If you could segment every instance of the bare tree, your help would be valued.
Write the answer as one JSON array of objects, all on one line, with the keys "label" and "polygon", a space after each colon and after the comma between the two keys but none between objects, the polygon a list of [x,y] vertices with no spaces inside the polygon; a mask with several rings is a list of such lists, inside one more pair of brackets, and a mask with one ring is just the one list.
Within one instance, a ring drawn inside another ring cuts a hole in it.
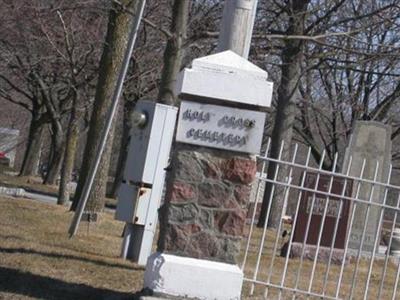
[{"label": "bare tree", "polygon": [[161,79],[158,98],[161,103],[172,105],[176,104],[176,95],[174,94],[174,90],[176,83],[176,78],[181,68],[184,48],[183,46],[186,38],[189,9],[189,0],[175,0],[173,6],[171,28],[164,54],[164,64]]},{"label": "bare tree", "polygon": [[[147,13],[143,19],[144,27],[139,43],[135,50],[131,73],[127,82],[124,94],[124,120],[120,151],[116,170],[117,170],[113,186],[112,195],[116,195],[119,184],[122,179],[122,173],[126,158],[128,137],[130,129],[130,116],[138,99],[144,96],[148,99],[157,99],[162,103],[175,105],[177,101],[174,89],[177,74],[186,63],[190,61],[190,57],[195,57],[209,53],[213,46],[202,38],[205,31],[216,27],[215,23],[218,18],[218,9],[220,4],[216,2],[203,0],[189,5],[189,1],[174,1],[171,8],[169,3],[160,3],[160,1],[148,1]],[[165,49],[159,46],[166,43]],[[164,65],[160,71],[159,65]]]},{"label": "bare tree", "polygon": [[[133,22],[133,16],[124,9],[120,9],[120,5],[114,3],[112,8],[109,13],[108,27],[99,68],[99,76],[97,84],[93,110],[90,122],[87,143],[85,149],[82,166],[80,172],[79,180],[72,207],[72,211],[76,208],[83,189],[84,184],[87,178],[90,167],[93,163],[103,126],[103,121],[109,106],[121,66],[127,43],[128,35]],[[93,188],[86,205],[86,211],[93,213],[101,212],[104,207],[105,196],[111,151],[111,147],[113,138],[114,126],[112,126],[109,136],[106,148],[103,154],[99,168],[94,181]],[[124,0],[120,3],[130,11],[134,11],[139,8],[137,1]]]},{"label": "bare tree", "polygon": [[[93,89],[91,82],[95,77],[98,70],[94,68],[97,58],[95,47],[98,37],[95,32],[89,32],[96,38],[86,45],[78,44],[79,38],[76,33],[76,29],[82,27],[82,17],[87,16],[87,12],[81,8],[77,11],[74,9],[68,11],[68,26],[66,22],[61,10],[57,12],[63,27],[65,46],[65,53],[64,55],[67,60],[70,73],[70,83],[73,88],[70,91],[71,96],[70,114],[67,127],[65,153],[61,171],[58,200],[58,204],[65,204],[69,199],[68,183],[70,182],[75,163],[75,159],[78,141],[80,134],[81,122],[87,109],[88,100],[84,98],[90,97]],[[93,72],[88,72],[86,68],[92,68]],[[85,26],[86,30],[90,29],[90,26]]]},{"label": "bare tree", "polygon": [[[93,20],[99,15],[89,2],[82,3],[75,1],[72,6],[65,7],[57,6],[55,2],[44,5],[39,1],[28,3],[21,1],[15,1],[11,4],[5,3],[4,8],[5,16],[8,20],[7,25],[1,30],[0,41],[2,52],[1,60],[2,66],[1,77],[3,85],[1,92],[3,99],[18,104],[31,111],[32,115],[28,145],[21,173],[23,175],[32,175],[38,164],[44,127],[48,125],[51,133],[51,153],[48,171],[44,183],[54,184],[58,176],[66,144],[65,137],[66,121],[74,107],[73,102],[78,95],[84,100],[89,100],[90,90],[90,85],[96,74],[93,62],[98,57],[96,49],[99,36],[99,20]],[[74,36],[68,37],[58,33],[66,32],[68,27],[74,27]],[[85,31],[79,30],[84,27]]]},{"label": "bare tree", "polygon": [[[312,147],[312,154],[318,161],[324,149],[328,154],[323,166],[328,169],[332,162],[334,153],[345,143],[353,122],[360,118],[376,118],[372,116],[378,111],[382,112],[381,116],[385,116],[395,101],[384,101],[375,107],[374,101],[378,90],[383,91],[379,84],[388,79],[390,71],[387,67],[393,63],[393,55],[398,53],[394,43],[397,38],[394,29],[398,26],[392,21],[398,18],[398,7],[394,1],[338,1],[327,1],[311,2],[300,10],[295,9],[305,1],[277,2],[272,6],[262,1],[261,11],[266,15],[260,25],[267,26],[268,33],[255,32],[255,40],[258,45],[254,52],[259,63],[269,64],[270,70],[275,70],[275,80],[279,85],[276,97],[276,109],[272,133],[271,157],[277,158],[281,142],[284,141],[282,160],[288,158],[290,141],[293,137]],[[282,203],[281,191],[278,187],[272,196],[271,185],[267,184],[258,225],[263,226],[267,217],[267,209],[271,200],[271,213],[269,217],[269,226],[275,227],[280,218]],[[386,88],[387,100],[393,100],[397,97],[396,84],[392,85],[392,93]],[[277,167],[273,162],[268,165],[268,175],[271,180]],[[263,51],[268,51],[271,57],[263,61],[257,58],[262,56]],[[351,82],[349,91],[344,89],[346,77]],[[303,18],[303,24],[297,24],[294,28],[295,19]],[[285,170],[281,169],[279,176],[286,176]],[[379,79],[378,73],[384,74]],[[302,46],[292,48],[296,44]]]},{"label": "bare tree", "polygon": [[[290,142],[292,138],[293,125],[295,120],[296,113],[295,103],[300,99],[299,84],[301,73],[301,66],[303,58],[303,51],[304,41],[299,39],[288,39],[283,41],[281,56],[281,79],[277,94],[277,104],[275,120],[272,132],[271,155],[272,158],[278,158],[281,141],[284,141],[286,148],[284,152],[288,157]],[[310,0],[295,0],[287,3],[285,9],[289,19],[284,34],[287,35],[304,35],[306,14]],[[281,211],[283,207],[282,197],[276,197],[272,202],[269,220],[269,226],[275,227],[279,224]],[[263,227],[265,223],[269,204],[271,200],[272,184],[267,183],[261,208],[258,226]],[[274,176],[277,166],[275,163],[269,163],[267,173],[270,178]],[[280,172],[281,176],[285,176],[284,172]]]}]

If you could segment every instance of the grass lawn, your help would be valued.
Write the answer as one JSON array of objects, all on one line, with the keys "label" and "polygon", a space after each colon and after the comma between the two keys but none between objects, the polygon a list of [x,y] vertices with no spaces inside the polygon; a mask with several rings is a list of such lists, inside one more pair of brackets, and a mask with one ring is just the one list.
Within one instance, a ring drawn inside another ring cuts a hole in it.
[{"label": "grass lawn", "polygon": [[[274,230],[268,230],[267,233],[261,258],[257,280],[264,282],[270,282],[278,287],[281,283],[286,258],[275,256],[272,266],[272,260],[276,234]],[[334,296],[336,291],[337,284],[341,266],[340,264],[331,264],[328,274],[327,266],[327,262],[318,260],[315,267],[315,271],[312,285],[310,291],[320,294],[324,291],[326,296]],[[296,285],[296,278],[299,270],[300,274],[298,288],[304,291],[308,291],[310,281],[312,277],[313,261],[305,258],[300,269],[300,258],[293,258],[289,260],[285,283],[285,287],[294,288]],[[253,278],[260,242],[262,238],[262,229],[255,227],[252,237],[249,250],[249,254],[244,271],[246,278]],[[385,260],[381,257],[375,259],[369,284],[368,295],[368,299],[378,299],[378,293],[380,284],[382,280],[382,273]],[[363,257],[360,262],[355,283],[353,299],[363,299],[369,266],[371,258]],[[394,287],[398,264],[397,260],[390,259],[388,265],[383,287],[383,291],[380,299],[391,299]],[[355,259],[353,259],[345,265],[342,283],[339,290],[339,295],[340,299],[349,299],[351,289],[351,285],[356,264]],[[242,299],[263,299],[263,295],[267,288],[262,285],[255,285],[254,293],[251,297],[251,283],[245,283],[243,287]],[[279,299],[278,289],[271,287],[268,291],[268,299]],[[283,291],[281,299],[292,299],[293,292]],[[322,299],[319,297],[310,297],[297,293],[295,299]],[[278,252],[283,242],[279,237]],[[327,282],[324,289],[324,282],[327,276]],[[400,291],[397,291],[397,300]],[[246,246],[243,242],[242,249]],[[269,274],[272,269],[271,276]]]},{"label": "grass lawn", "polygon": [[[144,269],[130,262],[122,261],[119,257],[123,223],[114,221],[112,213],[104,213],[98,224],[88,226],[82,222],[78,236],[72,239],[68,238],[67,232],[72,216],[64,207],[40,203],[35,201],[0,197],[0,299],[132,299],[134,293],[142,289]],[[314,283],[310,290],[318,293],[322,292],[326,273],[327,277],[326,291],[329,296],[334,294],[340,269],[340,265],[332,265],[328,274],[326,262],[318,262],[315,269]],[[264,282],[268,281],[275,237],[275,231],[268,230],[257,279]],[[258,248],[262,233],[261,229],[255,229],[252,236],[247,264],[244,271],[247,278],[252,278],[256,264]],[[374,264],[370,282],[369,299],[376,299],[383,267],[383,259],[377,259]],[[355,299],[362,299],[369,265],[369,259],[361,259],[355,290]],[[391,299],[397,268],[397,262],[390,260],[384,284],[383,299]],[[355,262],[346,265],[339,296],[346,300],[349,295]],[[282,270],[286,259],[275,256],[270,279],[273,284],[279,285],[282,277]],[[300,274],[299,288],[306,290],[311,277],[312,261],[305,259]],[[300,259],[290,259],[285,285],[291,287],[295,287],[295,280],[300,263]],[[251,284],[244,283],[242,299],[263,299],[265,287],[256,284],[254,294],[250,296]],[[268,299],[276,299],[278,294],[276,289],[269,289]],[[291,293],[284,292],[281,299],[291,299]],[[295,299],[306,299],[306,296],[298,295]]]},{"label": "grass lawn", "polygon": [[58,185],[46,185],[42,184],[43,180],[39,177],[16,176],[12,176],[0,173],[0,185],[5,186],[14,187],[18,187],[22,188],[36,191],[42,193],[57,196],[58,192]]},{"label": "grass lawn", "polygon": [[144,269],[130,262],[125,262],[118,258],[120,251],[122,223],[114,221],[112,214],[104,213],[99,224],[87,226],[82,224],[79,235],[72,239],[68,238],[67,232],[72,216],[64,207],[49,205],[29,200],[0,197],[0,299],[119,299],[132,298],[133,293],[141,289]]}]

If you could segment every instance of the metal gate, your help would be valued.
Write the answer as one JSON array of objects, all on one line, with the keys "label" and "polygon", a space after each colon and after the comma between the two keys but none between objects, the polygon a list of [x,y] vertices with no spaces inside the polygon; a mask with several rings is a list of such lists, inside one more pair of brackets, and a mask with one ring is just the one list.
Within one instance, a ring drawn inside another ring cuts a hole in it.
[{"label": "metal gate", "polygon": [[[311,149],[300,151],[298,145],[293,146],[291,158],[282,160],[283,143],[277,160],[269,156],[269,142],[265,155],[257,157],[261,167],[255,189],[255,202],[250,211],[249,234],[244,246],[242,269],[245,275],[242,295],[243,299],[378,299],[396,299],[400,268],[399,259],[395,256],[398,245],[400,251],[400,231],[396,227],[400,203],[400,187],[393,184],[394,172],[391,165],[387,173],[385,182],[378,182],[377,175],[382,169],[377,162],[363,161],[357,176],[351,175],[349,170],[353,168],[351,156],[346,171],[337,172],[338,156],[335,156],[331,170],[323,170],[324,152],[318,165],[311,162]],[[261,229],[257,225],[259,202],[266,184],[270,190],[267,211],[267,221]],[[271,205],[279,198],[283,204],[278,221],[273,227],[267,225],[272,213]],[[272,163],[276,163],[275,174],[266,174],[267,166]],[[366,177],[366,169],[371,167],[373,163],[373,178]]]}]

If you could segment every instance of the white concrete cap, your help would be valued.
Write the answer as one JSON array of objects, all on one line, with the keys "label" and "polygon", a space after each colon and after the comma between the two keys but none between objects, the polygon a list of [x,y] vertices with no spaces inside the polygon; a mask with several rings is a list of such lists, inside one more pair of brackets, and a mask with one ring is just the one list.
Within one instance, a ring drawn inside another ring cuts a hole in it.
[{"label": "white concrete cap", "polygon": [[238,266],[229,264],[178,256],[159,253],[155,253],[148,258],[144,279],[144,287],[152,289],[155,292],[173,296],[195,298],[207,300],[215,300],[213,299],[223,300],[240,299],[243,279],[243,273]]},{"label": "white concrete cap", "polygon": [[268,73],[231,50],[226,51],[193,60],[191,68],[186,68],[178,74],[176,89],[176,95],[185,94],[210,98],[238,103],[248,104],[263,107],[270,107],[272,99],[273,83],[268,80]]}]

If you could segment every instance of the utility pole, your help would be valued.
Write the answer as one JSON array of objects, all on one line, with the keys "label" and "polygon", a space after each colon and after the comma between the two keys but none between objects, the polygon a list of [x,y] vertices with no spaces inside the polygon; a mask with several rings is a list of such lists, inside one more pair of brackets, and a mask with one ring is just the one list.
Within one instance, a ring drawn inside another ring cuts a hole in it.
[{"label": "utility pole", "polygon": [[218,43],[217,52],[221,52],[227,50],[231,50],[247,59],[249,54],[252,35],[255,19],[258,0],[225,0],[223,15],[221,23],[220,34]]}]

